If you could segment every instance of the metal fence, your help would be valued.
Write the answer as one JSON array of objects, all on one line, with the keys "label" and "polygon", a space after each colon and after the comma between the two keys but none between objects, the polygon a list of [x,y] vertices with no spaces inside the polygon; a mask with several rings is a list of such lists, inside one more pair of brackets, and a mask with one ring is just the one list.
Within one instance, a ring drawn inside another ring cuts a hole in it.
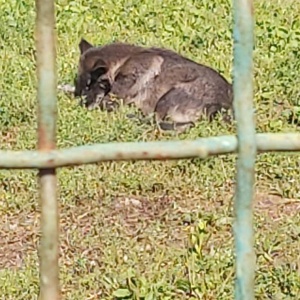
[{"label": "metal fence", "polygon": [[54,29],[55,25],[54,0],[36,0],[37,13],[36,24],[37,67],[38,85],[38,151],[0,151],[0,168],[13,169],[39,169],[39,187],[41,203],[41,245],[39,250],[40,270],[40,300],[53,300],[60,299],[59,272],[58,260],[59,250],[59,218],[56,191],[57,180],[56,175],[56,168],[66,166],[116,160],[176,159],[197,157],[204,158],[213,155],[238,152],[235,203],[235,217],[234,232],[236,252],[236,271],[235,300],[254,300],[254,294],[255,256],[254,249],[252,204],[254,187],[254,166],[257,152],[268,151],[300,151],[300,134],[255,134],[255,128],[253,102],[253,35],[254,21],[253,0],[233,0],[234,20],[233,36],[234,42],[234,67],[233,72],[234,106],[237,123],[237,136],[222,136],[198,139],[193,141],[181,141],[99,144],[56,150],[56,130],[57,100],[55,34]]}]

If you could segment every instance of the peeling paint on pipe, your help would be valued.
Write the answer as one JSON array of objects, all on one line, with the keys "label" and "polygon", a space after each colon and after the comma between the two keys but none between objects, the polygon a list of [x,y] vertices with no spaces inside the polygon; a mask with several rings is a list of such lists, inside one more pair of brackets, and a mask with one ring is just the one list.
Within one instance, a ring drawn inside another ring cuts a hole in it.
[{"label": "peeling paint on pipe", "polygon": [[[37,69],[38,87],[37,91],[38,103],[38,153],[55,150],[56,145],[56,119],[57,115],[56,78],[56,55],[54,26],[55,22],[54,7],[54,0],[36,0],[36,7],[37,11],[36,20],[36,37],[37,59]],[[38,175],[41,206],[41,242],[39,250],[40,274],[40,300],[56,300],[60,299],[59,280],[58,253],[59,246],[58,242],[59,230],[59,225],[58,207],[56,193],[56,189],[57,181],[55,168],[44,169],[42,165]],[[34,156],[30,159],[35,160]]]},{"label": "peeling paint on pipe", "polygon": [[[0,168],[11,169],[26,169],[49,168],[88,164],[104,161],[148,160],[158,160],[177,159],[192,158],[196,157],[204,159],[210,156],[237,152],[237,146],[238,144],[236,136],[219,136],[187,141],[146,142],[115,143],[99,144],[85,146],[81,146],[65,149],[46,151],[48,152],[30,151],[0,151]],[[286,134],[267,133],[256,135],[256,141],[258,152],[267,152],[274,151],[278,152],[287,151],[300,151],[300,134],[294,133]]]}]

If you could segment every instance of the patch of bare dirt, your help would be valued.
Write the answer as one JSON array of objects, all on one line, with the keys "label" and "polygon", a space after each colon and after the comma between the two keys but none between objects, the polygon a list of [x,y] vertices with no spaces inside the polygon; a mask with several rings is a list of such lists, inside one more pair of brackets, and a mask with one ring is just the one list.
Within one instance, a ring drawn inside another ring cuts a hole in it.
[{"label": "patch of bare dirt", "polygon": [[[89,236],[96,239],[103,228],[110,230],[121,230],[126,236],[138,238],[151,233],[149,227],[153,228],[158,224],[162,231],[158,239],[167,237],[178,245],[183,243],[184,215],[188,213],[196,213],[200,211],[204,211],[216,214],[221,210],[227,209],[232,200],[232,194],[228,193],[227,197],[223,197],[222,201],[208,201],[188,197],[180,200],[167,197],[158,197],[154,200],[140,197],[122,197],[114,199],[110,204],[105,206],[99,201],[82,200],[72,206],[65,206],[60,209],[60,229],[61,233],[60,240],[61,253],[65,263],[73,261],[74,253],[82,253],[88,256],[93,254],[84,252],[96,251],[98,255],[104,251],[98,243],[97,250],[92,247],[83,249],[79,239]],[[33,253],[36,255],[40,236],[39,231],[39,212],[20,212],[13,214],[0,214],[0,268],[20,268],[24,263],[24,259]],[[284,199],[279,196],[258,192],[254,203],[255,213],[264,215],[269,226],[276,226],[275,222],[284,218],[294,216],[300,213],[300,201],[296,199]]]},{"label": "patch of bare dirt", "polygon": [[256,195],[254,206],[256,212],[261,213],[268,216],[268,220],[272,222],[281,220],[282,218],[291,217],[296,215],[300,213],[300,199],[290,199],[284,198],[278,195],[270,195],[266,193],[258,192]]},{"label": "patch of bare dirt", "polygon": [[9,215],[1,216],[0,229],[0,269],[8,267],[20,267],[23,265],[24,255],[30,252],[36,251],[37,233],[39,224],[35,213],[28,214],[22,213],[17,214],[19,215]]}]

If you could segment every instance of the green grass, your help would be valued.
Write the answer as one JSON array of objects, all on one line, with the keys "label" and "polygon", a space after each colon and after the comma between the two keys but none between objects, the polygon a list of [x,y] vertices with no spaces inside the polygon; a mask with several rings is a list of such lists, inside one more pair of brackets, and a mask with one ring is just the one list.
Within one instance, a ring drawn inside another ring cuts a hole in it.
[{"label": "green grass", "polygon": [[[117,162],[58,169],[61,224],[60,278],[64,299],[131,299],[232,299],[234,286],[234,254],[232,230],[233,214],[232,199],[235,186],[235,169],[236,155],[223,155],[203,160]],[[79,55],[78,42],[82,36],[96,44],[104,44],[116,40],[171,48],[191,58],[216,68],[230,80],[232,69],[232,4],[230,0],[130,1],[69,1],[57,0],[56,11],[58,41],[57,48],[58,83],[72,83]],[[257,256],[255,291],[257,299],[300,299],[300,279],[300,220],[299,155],[285,154],[262,154],[257,157],[256,172],[255,245]],[[256,22],[255,29],[255,101],[257,132],[299,132],[298,124],[290,122],[291,113],[299,121],[300,93],[300,2],[289,0],[263,1],[255,1]],[[32,1],[2,0],[0,4],[0,61],[1,69],[0,92],[0,149],[35,149],[37,136],[35,52],[34,37],[35,8]],[[39,206],[35,171],[13,171],[1,170],[0,175],[0,271],[1,299],[35,299],[38,292],[38,269],[37,248],[39,240]],[[140,126],[124,117],[127,107],[115,113],[87,111],[79,107],[76,101],[59,92],[57,142],[59,147],[118,141],[144,141],[194,138],[235,133],[235,128],[216,121],[210,124],[203,121],[189,132],[181,135],[159,133],[151,126]]]}]

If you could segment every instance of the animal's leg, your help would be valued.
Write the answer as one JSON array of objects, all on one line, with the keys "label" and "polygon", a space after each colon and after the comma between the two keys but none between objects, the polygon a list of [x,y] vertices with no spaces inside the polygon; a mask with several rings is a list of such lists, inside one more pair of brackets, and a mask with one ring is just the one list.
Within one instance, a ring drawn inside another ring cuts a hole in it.
[{"label": "animal's leg", "polygon": [[[155,109],[157,126],[164,131],[176,131],[181,133],[195,125],[192,119],[188,115],[184,115],[184,112],[178,112],[178,108],[180,111],[180,106],[182,101],[188,100],[187,95],[183,95],[179,89],[173,88],[167,92],[158,102]],[[165,121],[168,117],[171,121]]]},{"label": "animal's leg", "polygon": [[135,55],[129,59],[120,69],[114,83],[112,92],[116,94],[123,99],[125,104],[133,104],[142,111],[144,115],[147,115],[153,111],[156,104],[155,85],[155,80],[161,71],[161,66],[163,62],[163,58],[156,54],[152,53],[143,53],[143,55]]}]

